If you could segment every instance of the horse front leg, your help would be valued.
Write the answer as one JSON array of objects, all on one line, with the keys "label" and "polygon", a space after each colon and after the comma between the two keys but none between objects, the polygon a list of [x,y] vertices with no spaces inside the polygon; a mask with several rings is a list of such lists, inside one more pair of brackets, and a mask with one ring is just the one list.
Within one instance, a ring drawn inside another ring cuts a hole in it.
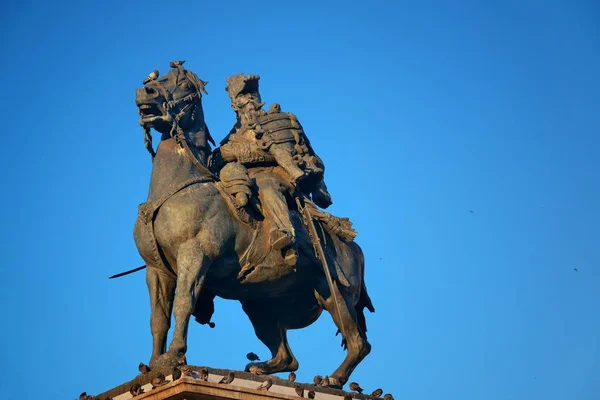
[{"label": "horse front leg", "polygon": [[151,315],[150,322],[153,341],[153,346],[152,355],[150,361],[150,366],[153,367],[158,357],[166,351],[167,334],[170,327],[174,296],[176,283],[175,279],[167,275],[158,269],[148,265],[146,273],[146,280],[150,297]]},{"label": "horse front leg", "polygon": [[166,362],[172,366],[178,364],[185,363],[185,354],[187,351],[187,337],[190,317],[194,311],[197,300],[205,281],[206,274],[210,266],[211,262],[199,240],[195,238],[186,242],[180,246],[177,256],[177,288],[174,301],[174,306],[175,328],[168,352]]}]

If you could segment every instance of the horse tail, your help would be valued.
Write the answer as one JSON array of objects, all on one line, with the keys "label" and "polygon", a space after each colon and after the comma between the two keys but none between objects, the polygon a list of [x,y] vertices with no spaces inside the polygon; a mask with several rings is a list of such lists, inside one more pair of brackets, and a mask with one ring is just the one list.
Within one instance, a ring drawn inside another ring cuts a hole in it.
[{"label": "horse tail", "polygon": [[361,293],[358,301],[355,307],[357,318],[357,322],[359,326],[366,338],[367,329],[366,320],[364,313],[364,309],[366,308],[372,313],[376,312],[370,297],[368,294],[366,286],[363,279]]},{"label": "horse tail", "polygon": [[[364,336],[365,339],[367,339],[367,330],[366,319],[364,313],[364,309],[367,308],[371,313],[375,313],[375,309],[369,296],[363,278],[360,297],[354,308],[356,313],[357,320],[356,322]],[[345,351],[347,348],[347,343],[345,338],[342,338],[341,346]],[[338,329],[336,333],[336,336],[342,332]]]}]

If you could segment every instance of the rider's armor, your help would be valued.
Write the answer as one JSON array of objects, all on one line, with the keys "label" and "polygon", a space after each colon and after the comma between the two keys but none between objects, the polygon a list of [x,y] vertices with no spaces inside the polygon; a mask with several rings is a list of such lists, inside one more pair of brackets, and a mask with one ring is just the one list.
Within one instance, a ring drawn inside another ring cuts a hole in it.
[{"label": "rider's armor", "polygon": [[[281,111],[279,104],[273,104],[266,113],[263,109],[258,88],[258,75],[245,76],[240,74],[227,79],[227,89],[232,101],[232,106],[237,113],[238,121],[229,134],[221,143],[221,148],[213,155],[213,165],[218,169],[225,163],[236,162],[250,168],[250,175],[255,181],[258,187],[259,197],[265,216],[271,224],[271,244],[274,249],[291,250],[286,253],[286,261],[295,263],[295,253],[293,249],[295,238],[294,229],[290,219],[286,196],[298,191],[310,194],[317,205],[327,208],[332,202],[323,180],[324,166],[321,160],[314,152],[295,115]],[[276,167],[282,170],[279,174]]]}]

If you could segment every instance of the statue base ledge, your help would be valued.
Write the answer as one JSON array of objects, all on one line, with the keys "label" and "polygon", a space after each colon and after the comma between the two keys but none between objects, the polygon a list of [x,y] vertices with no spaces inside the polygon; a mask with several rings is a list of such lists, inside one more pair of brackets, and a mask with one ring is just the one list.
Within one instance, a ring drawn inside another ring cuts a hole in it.
[{"label": "statue base ledge", "polygon": [[[166,376],[167,384],[152,389],[151,381],[158,373],[151,372],[143,375],[139,375],[132,380],[95,396],[100,400],[110,399],[115,400],[164,400],[168,399],[179,400],[262,400],[270,399],[277,400],[297,400],[301,398],[296,394],[293,383],[275,376],[263,375],[255,375],[247,372],[235,371],[235,380],[230,384],[218,384],[220,380],[230,372],[230,370],[216,369],[209,368],[208,383],[185,375],[176,381],[172,381],[172,376]],[[373,399],[369,396],[346,392],[342,390],[320,387],[308,383],[296,382],[300,384],[304,390],[304,398],[308,400],[308,391],[315,390],[315,400],[341,400],[346,395],[350,394],[352,398],[360,400]],[[129,389],[136,383],[140,384],[145,392],[134,397],[130,394]],[[273,379],[273,386],[268,390],[257,390],[258,386],[269,378]],[[200,370],[200,367],[191,367],[195,370]]]}]

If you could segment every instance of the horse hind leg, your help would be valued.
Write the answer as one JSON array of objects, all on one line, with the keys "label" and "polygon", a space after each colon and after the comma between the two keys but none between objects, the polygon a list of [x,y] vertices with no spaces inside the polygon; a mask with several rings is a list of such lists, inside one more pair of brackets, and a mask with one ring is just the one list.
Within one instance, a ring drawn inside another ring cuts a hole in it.
[{"label": "horse hind leg", "polygon": [[187,351],[187,336],[190,318],[194,310],[197,300],[205,281],[206,274],[210,266],[211,262],[199,240],[197,238],[193,238],[182,244],[179,248],[177,256],[177,288],[174,299],[174,307],[175,327],[171,343],[167,354],[162,357],[162,364],[166,366],[172,366],[185,362],[185,354]]},{"label": "horse hind leg", "polygon": [[176,284],[175,279],[156,268],[148,265],[146,273],[146,280],[150,296],[151,316],[150,321],[153,344],[152,354],[149,365],[153,366],[158,357],[163,354],[166,350],[167,333],[170,328],[174,294]]},{"label": "horse hind leg", "polygon": [[348,381],[349,377],[359,363],[370,353],[371,345],[367,340],[365,332],[361,329],[358,316],[349,296],[342,292],[339,288],[338,283],[333,281],[333,291],[326,287],[316,291],[316,295],[319,302],[331,315],[337,327],[342,334],[343,341],[347,349],[347,355],[343,362],[330,377],[329,387],[340,388]]},{"label": "horse hind leg", "polygon": [[287,336],[287,329],[283,327],[278,316],[278,311],[266,306],[263,302],[247,301],[242,304],[244,310],[249,317],[257,336],[269,349],[271,353],[271,359],[264,362],[253,362],[248,364],[244,370],[258,375],[275,373],[296,371],[299,365],[290,348]]}]

